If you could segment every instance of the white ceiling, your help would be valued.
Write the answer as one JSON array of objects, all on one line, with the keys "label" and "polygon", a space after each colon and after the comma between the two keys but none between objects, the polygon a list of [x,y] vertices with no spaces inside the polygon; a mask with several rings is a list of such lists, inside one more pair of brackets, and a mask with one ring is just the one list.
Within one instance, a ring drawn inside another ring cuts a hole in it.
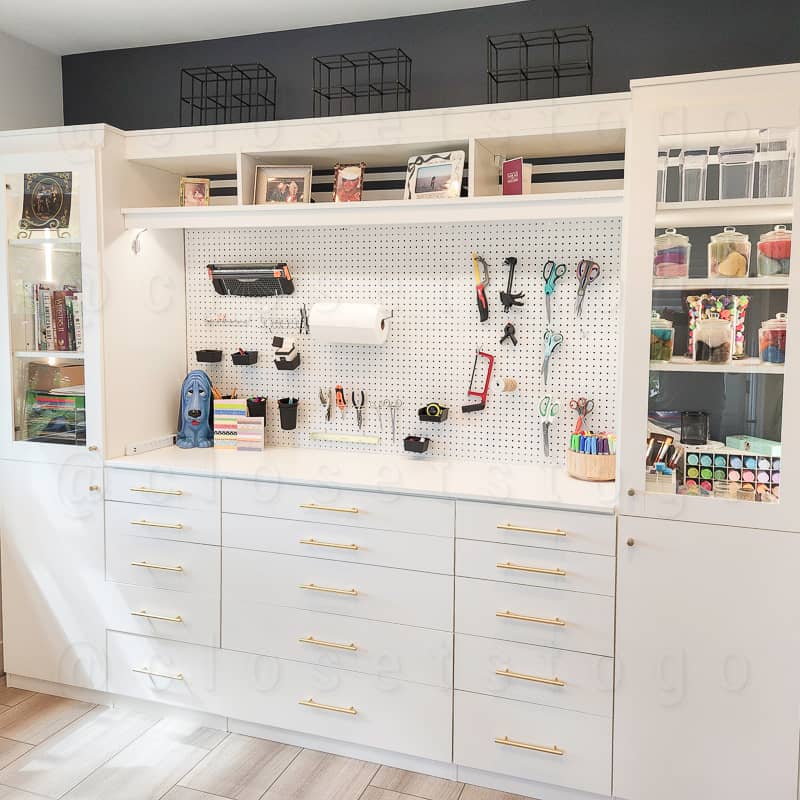
[{"label": "white ceiling", "polygon": [[102,50],[220,38],[240,35],[413,15],[506,3],[515,0],[407,0],[403,5],[394,0],[349,0],[337,2],[322,0],[112,0],[72,0],[61,4],[0,0],[0,30],[44,49],[61,55]]}]

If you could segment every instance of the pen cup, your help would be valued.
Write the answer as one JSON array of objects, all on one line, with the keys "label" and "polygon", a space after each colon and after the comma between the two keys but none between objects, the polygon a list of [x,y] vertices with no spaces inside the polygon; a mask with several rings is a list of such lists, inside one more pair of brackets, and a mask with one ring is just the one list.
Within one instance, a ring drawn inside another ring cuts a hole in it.
[{"label": "pen cup", "polygon": [[248,416],[266,418],[266,405],[267,401],[266,398],[248,398],[247,400]]},{"label": "pen cup", "polygon": [[282,398],[278,400],[281,430],[295,430],[297,425],[298,398]]},{"label": "pen cup", "polygon": [[575,452],[568,449],[566,466],[569,475],[579,480],[599,482],[614,481],[616,474],[616,455],[595,455]]}]

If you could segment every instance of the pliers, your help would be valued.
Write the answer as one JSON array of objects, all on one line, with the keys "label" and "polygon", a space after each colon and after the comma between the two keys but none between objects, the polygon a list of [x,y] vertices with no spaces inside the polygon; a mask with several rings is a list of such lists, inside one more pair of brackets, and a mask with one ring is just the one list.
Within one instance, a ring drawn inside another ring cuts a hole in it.
[{"label": "pliers", "polygon": [[356,398],[355,389],[351,393],[351,398],[353,406],[356,409],[357,425],[360,431],[363,424],[363,409],[365,405],[365,394],[363,390],[360,390],[360,403],[356,403]]}]

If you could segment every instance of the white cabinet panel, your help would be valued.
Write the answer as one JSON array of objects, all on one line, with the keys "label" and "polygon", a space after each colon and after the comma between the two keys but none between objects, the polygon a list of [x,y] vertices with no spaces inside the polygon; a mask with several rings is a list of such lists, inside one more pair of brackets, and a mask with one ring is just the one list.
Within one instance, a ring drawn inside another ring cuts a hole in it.
[{"label": "white cabinet panel", "polygon": [[218,514],[220,506],[220,481],[215,478],[184,475],[117,468],[107,468],[106,473],[106,495],[111,500],[181,509],[198,509]]},{"label": "white cabinet panel", "polygon": [[107,501],[105,505],[106,525],[108,533],[116,533],[214,545],[220,545],[220,515],[216,509],[203,509],[175,508],[141,504],[133,502]]}]

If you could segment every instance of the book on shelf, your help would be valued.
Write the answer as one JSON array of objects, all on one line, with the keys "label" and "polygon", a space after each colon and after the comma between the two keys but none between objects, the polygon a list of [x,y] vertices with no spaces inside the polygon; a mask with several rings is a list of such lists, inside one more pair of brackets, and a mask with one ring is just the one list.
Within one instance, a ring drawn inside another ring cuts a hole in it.
[{"label": "book on shelf", "polygon": [[23,328],[26,349],[32,351],[80,351],[83,347],[83,331],[82,294],[75,286],[65,285],[60,289],[48,283],[30,283],[26,282],[23,287],[25,295]]}]

